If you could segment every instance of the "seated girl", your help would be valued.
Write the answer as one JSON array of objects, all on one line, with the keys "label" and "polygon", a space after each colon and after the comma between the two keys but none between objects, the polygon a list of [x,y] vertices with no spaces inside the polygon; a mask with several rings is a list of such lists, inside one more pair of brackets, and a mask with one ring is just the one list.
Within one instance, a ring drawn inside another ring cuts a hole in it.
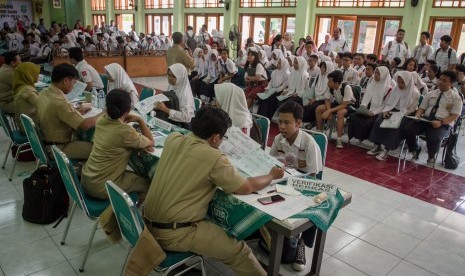
[{"label": "seated girl", "polygon": [[218,67],[219,73],[220,75],[217,83],[219,84],[223,83],[232,82],[238,71],[238,69],[235,65],[233,61],[229,58],[227,49],[221,49],[220,52],[220,57],[218,60]]},{"label": "seated girl", "polygon": [[122,67],[122,66],[116,63],[112,63],[104,67],[109,80],[109,84],[108,87],[109,91],[116,89],[122,89],[129,93],[131,97],[132,104],[139,102],[139,96],[137,91],[132,81],[126,72]]},{"label": "seated girl", "polygon": [[[144,121],[140,117],[129,114],[132,104],[130,95],[125,90],[119,89],[114,89],[109,92],[106,98],[106,103],[107,113],[99,118],[96,124],[92,150],[89,158],[85,164],[82,171],[81,182],[86,193],[93,197],[101,199],[107,199],[108,197],[105,187],[105,182],[111,180],[126,192],[138,192],[143,199],[150,186],[150,179],[145,178],[126,170],[130,157],[134,149],[144,149],[152,152],[154,143],[152,134]],[[141,129],[141,133],[139,133],[131,126],[127,124],[133,122],[138,123]]]},{"label": "seated girl", "polygon": [[254,51],[248,51],[247,61],[244,68],[245,70],[245,82],[246,86],[244,90],[246,97],[247,101],[247,105],[249,109],[252,107],[254,102],[257,98],[257,94],[264,92],[268,84],[267,74],[264,66],[260,63],[259,58],[258,52]]},{"label": "seated girl", "polygon": [[193,72],[196,72],[192,78],[191,77],[190,83],[192,90],[195,96],[200,97],[200,86],[202,81],[207,75],[208,74],[207,61],[205,57],[204,52],[201,48],[196,48],[193,55],[195,59],[195,66]]},{"label": "seated girl", "polygon": [[427,69],[426,75],[422,80],[427,86],[430,91],[433,90],[437,89],[438,77],[440,74],[440,67],[435,64],[431,65],[430,65],[428,71]]},{"label": "seated girl", "polygon": [[421,94],[425,94],[429,92],[427,85],[423,82],[417,71],[418,70],[418,66],[417,61],[413,58],[408,58],[405,62],[403,66],[403,70],[411,73],[413,78],[414,83],[417,88]]},{"label": "seated girl", "polygon": [[[278,101],[276,97],[289,86],[289,64],[287,60],[282,57],[277,63],[276,69],[272,72],[270,81],[266,89],[265,93],[269,94],[274,93],[265,99],[260,99],[257,113],[270,119],[271,120],[278,106]],[[281,51],[278,49],[274,51]]]},{"label": "seated girl", "polygon": [[377,115],[381,113],[387,98],[391,92],[392,89],[391,84],[391,76],[388,68],[384,66],[380,66],[374,70],[374,76],[367,86],[366,90],[362,99],[361,105],[368,109],[368,114],[353,113],[349,115],[350,121],[348,135],[350,140],[353,136],[361,141],[369,138],[372,127]]},{"label": "seated girl", "polygon": [[288,97],[282,100],[294,101],[301,105],[303,104],[302,97],[305,91],[309,89],[309,82],[310,80],[307,69],[308,65],[304,57],[295,57],[293,63],[293,68],[294,70],[290,72],[288,89],[283,91],[280,95]]},{"label": "seated girl", "polygon": [[252,127],[252,117],[249,111],[244,93],[242,89],[234,84],[230,83],[224,83],[222,84],[217,84],[214,86],[216,99],[216,105],[220,108],[227,112],[232,121],[232,125],[237,127],[241,129],[246,135],[250,135],[250,130]]},{"label": "seated girl", "polygon": [[163,102],[159,102],[155,103],[155,109],[163,112],[168,115],[168,121],[175,124],[190,130],[190,124],[191,120],[194,116],[194,100],[188,78],[187,70],[183,64],[177,63],[168,67],[168,81],[170,85],[168,89],[170,91],[174,91],[178,100],[179,106],[179,110],[172,108],[166,106]]},{"label": "seated girl", "polygon": [[237,68],[241,67],[243,68],[247,59],[247,53],[245,49],[240,49],[238,52],[238,57],[236,59],[235,64]]},{"label": "seated girl", "polygon": [[207,67],[208,73],[206,77],[202,81],[200,90],[201,98],[203,102],[208,103],[213,100],[214,94],[214,84],[216,84],[219,78],[218,59],[218,52],[215,48],[210,51],[210,55],[207,62]]},{"label": "seated girl", "polygon": [[268,59],[267,54],[265,50],[261,50],[257,53],[259,53],[259,57],[260,63],[266,68],[264,69],[268,69],[271,65],[271,64]]},{"label": "seated girl", "polygon": [[37,105],[38,93],[35,87],[35,83],[37,82],[39,76],[40,70],[40,66],[30,62],[23,62],[18,65],[15,69],[13,75],[13,92],[15,116],[15,121],[20,131],[24,134],[25,132],[20,116],[22,114],[29,116],[33,121],[37,122]]},{"label": "seated girl", "polygon": [[[383,120],[390,117],[393,112],[400,112],[406,115],[413,114],[417,108],[420,94],[413,81],[413,77],[411,73],[406,71],[399,71],[393,77],[397,80],[397,84],[387,98],[381,113],[376,119],[370,134],[369,140],[373,142],[375,145],[371,150],[366,153],[369,155],[376,155],[376,159],[381,161],[386,159],[389,150],[395,150],[399,145],[402,139],[401,128],[410,120],[404,117],[401,122],[399,128],[381,128],[380,126]],[[384,149],[380,146],[383,145]]]},{"label": "seated girl", "polygon": [[285,57],[284,56],[283,52],[279,49],[274,49],[272,53],[270,62],[268,68],[270,70],[275,70],[277,68],[277,64],[281,58]]}]

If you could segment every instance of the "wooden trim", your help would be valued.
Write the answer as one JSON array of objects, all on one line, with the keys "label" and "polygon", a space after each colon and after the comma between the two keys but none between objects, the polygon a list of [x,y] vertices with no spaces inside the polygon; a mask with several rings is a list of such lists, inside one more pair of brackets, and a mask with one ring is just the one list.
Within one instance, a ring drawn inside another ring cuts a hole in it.
[{"label": "wooden trim", "polygon": [[451,22],[452,26],[450,35],[453,39],[451,45],[449,46],[455,49],[458,49],[459,41],[461,33],[461,28],[464,23],[465,25],[465,17],[458,18],[456,17],[430,17],[429,25],[428,29],[431,35],[431,39],[433,37],[435,29],[435,23],[438,22]]},{"label": "wooden trim", "polygon": [[[436,0],[433,0],[432,3],[432,8],[442,8],[440,9],[445,8],[465,8],[465,0],[460,0],[458,1],[459,5],[457,6],[436,6],[435,4]],[[441,0],[441,4],[442,2],[442,0]]]},{"label": "wooden trim", "polygon": [[[316,6],[318,8],[349,8],[347,9],[354,8],[364,8],[362,9],[369,8],[405,8],[406,4],[407,4],[408,0],[404,0],[403,6],[396,7],[388,6],[384,6],[384,2],[391,1],[389,0],[383,0],[383,5],[381,6],[367,6],[369,7],[363,6],[358,6],[358,2],[359,4],[360,0],[353,0],[352,2],[357,4],[354,6],[346,6],[336,5],[336,2],[340,2],[337,0],[332,0],[332,5],[320,5],[320,0],[314,0],[317,1]],[[374,4],[374,2],[379,2],[379,0],[373,0],[373,3],[371,4]],[[366,1],[368,0],[364,0]]]},{"label": "wooden trim", "polygon": [[[216,17],[216,30],[219,30],[220,24],[220,19],[222,15],[224,20],[224,14],[214,13],[185,13],[185,28],[186,30],[188,25],[189,26],[188,18],[189,16],[193,16],[193,22],[192,26],[194,30],[194,32],[197,32],[199,30],[200,26],[196,26],[197,22],[196,18],[199,17],[205,17],[205,23],[207,26],[208,29],[208,18],[212,17]],[[223,23],[224,26],[224,21]]]}]

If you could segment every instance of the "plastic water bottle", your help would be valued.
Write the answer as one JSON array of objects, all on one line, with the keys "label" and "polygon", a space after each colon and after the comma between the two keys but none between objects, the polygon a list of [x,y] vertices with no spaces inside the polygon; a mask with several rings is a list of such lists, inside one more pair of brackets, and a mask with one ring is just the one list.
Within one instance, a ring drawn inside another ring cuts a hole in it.
[{"label": "plastic water bottle", "polygon": [[94,88],[93,87],[91,92],[92,94],[92,106],[94,107],[98,107],[99,103],[98,102],[98,97],[97,93],[98,94],[96,89]]},{"label": "plastic water bottle", "polygon": [[98,93],[98,107],[101,109],[105,109],[106,105],[106,101],[105,94],[103,90],[100,90]]}]

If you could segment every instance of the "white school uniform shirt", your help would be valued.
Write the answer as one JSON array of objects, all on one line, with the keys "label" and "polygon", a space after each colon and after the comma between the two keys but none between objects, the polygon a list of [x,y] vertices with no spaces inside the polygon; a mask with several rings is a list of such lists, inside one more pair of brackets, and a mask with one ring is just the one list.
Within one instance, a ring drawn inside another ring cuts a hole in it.
[{"label": "white school uniform shirt", "polygon": [[218,61],[219,71],[225,75],[234,74],[236,74],[238,70],[234,62],[229,58],[225,61],[221,58],[220,57]]},{"label": "white school uniform shirt", "polygon": [[86,46],[85,49],[85,50],[90,52],[95,51],[96,51],[96,46],[92,44],[90,44]]},{"label": "white school uniform shirt", "polygon": [[349,51],[348,42],[344,39],[341,37],[340,36],[337,40],[333,38],[330,39],[326,48],[329,52],[333,52],[342,53],[347,52]]},{"label": "white school uniform shirt", "polygon": [[354,68],[351,65],[349,68],[345,69],[346,68],[339,69],[343,74],[343,82],[344,82],[351,85],[359,85],[359,78],[358,71]]},{"label": "white school uniform shirt", "polygon": [[34,57],[40,56],[41,50],[36,44],[30,44],[30,49],[29,51],[31,56]]},{"label": "white school uniform shirt", "polygon": [[310,79],[315,78],[320,74],[320,69],[319,67],[315,65],[313,68],[308,67],[308,70],[307,71],[309,75]]},{"label": "white school uniform shirt", "polygon": [[51,47],[47,44],[46,44],[42,45],[42,46],[40,50],[40,57],[48,57],[48,55],[49,55],[51,51]]},{"label": "white school uniform shirt", "polygon": [[361,78],[365,76],[365,72],[366,68],[365,65],[362,64],[361,66],[355,65],[354,68],[358,73],[359,78]]},{"label": "white school uniform shirt", "polygon": [[[262,76],[262,80],[267,80],[268,78],[267,74],[265,69],[261,63],[258,63],[256,67],[256,71],[255,76]],[[244,77],[245,79],[248,76],[247,71],[247,69]]]},{"label": "white school uniform shirt", "polygon": [[83,60],[78,63],[75,66],[79,73],[80,78],[82,82],[87,83],[91,81],[92,81],[92,86],[97,89],[103,89],[104,85],[100,76],[96,70],[84,60]]},{"label": "white school uniform shirt", "polygon": [[[395,40],[393,40],[393,41],[385,43],[385,44],[381,52],[381,55],[386,56],[386,58],[390,63],[395,57],[399,57],[401,60],[401,62],[399,66],[402,66],[406,59],[410,57],[410,53],[409,50],[406,45],[403,41],[399,43]],[[391,47],[389,48],[390,43]]]},{"label": "white school uniform shirt", "polygon": [[[444,51],[442,48],[433,52],[429,58],[430,59],[436,60],[438,68],[439,66],[441,70],[441,72],[447,70],[451,64],[458,64],[459,62],[456,51],[450,47]],[[449,60],[448,53],[449,49],[451,49],[451,54]]]},{"label": "white school uniform shirt", "polygon": [[417,62],[419,64],[425,64],[428,58],[433,52],[433,50],[431,46],[427,44],[423,45],[420,44],[416,46],[413,51],[413,57]]},{"label": "white school uniform shirt", "polygon": [[432,81],[429,77],[425,77],[423,78],[422,79],[422,80],[427,86],[429,90],[435,89],[437,85],[438,79],[435,77]]},{"label": "white school uniform shirt", "polygon": [[345,93],[341,93],[342,83],[339,88],[331,93],[330,89],[325,90],[325,99],[330,100],[330,102],[338,102],[336,103],[341,104],[344,102],[352,102],[354,99],[353,93],[351,88],[350,85],[345,85],[344,92]]},{"label": "white school uniform shirt", "polygon": [[194,112],[195,108],[193,95],[189,81],[186,67],[179,63],[169,66],[169,70],[175,75],[176,79],[175,85],[170,85],[168,89],[173,90],[178,98],[179,102],[179,106],[180,110],[170,109],[169,114],[169,119],[179,122],[190,123],[192,118],[194,117]]},{"label": "white school uniform shirt", "polygon": [[290,167],[312,174],[316,174],[323,170],[322,156],[319,147],[313,137],[299,128],[297,137],[292,145],[280,134],[276,136],[270,150],[270,155],[280,159],[286,159],[286,167]]},{"label": "white school uniform shirt", "polygon": [[[460,115],[463,107],[462,99],[458,93],[455,89],[451,89],[445,92],[442,92],[438,89],[430,92],[425,96],[420,106],[421,109],[425,109],[425,116],[429,116],[431,111],[435,105],[441,93],[443,94],[440,99],[439,104],[435,117],[438,119],[443,119],[448,117],[453,114]],[[451,122],[450,125],[453,126],[455,122]]]}]

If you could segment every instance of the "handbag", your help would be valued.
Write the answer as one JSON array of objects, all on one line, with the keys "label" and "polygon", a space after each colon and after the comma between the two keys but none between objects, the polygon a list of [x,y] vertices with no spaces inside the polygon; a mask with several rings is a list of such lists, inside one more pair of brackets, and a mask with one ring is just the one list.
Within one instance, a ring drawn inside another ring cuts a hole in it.
[{"label": "handbag", "polygon": [[54,227],[56,227],[67,214],[69,205],[69,197],[65,188],[60,174],[57,168],[51,168],[44,166],[35,170],[30,177],[23,179],[24,202],[22,212],[23,219],[30,222],[40,224],[48,224],[60,219]]}]

